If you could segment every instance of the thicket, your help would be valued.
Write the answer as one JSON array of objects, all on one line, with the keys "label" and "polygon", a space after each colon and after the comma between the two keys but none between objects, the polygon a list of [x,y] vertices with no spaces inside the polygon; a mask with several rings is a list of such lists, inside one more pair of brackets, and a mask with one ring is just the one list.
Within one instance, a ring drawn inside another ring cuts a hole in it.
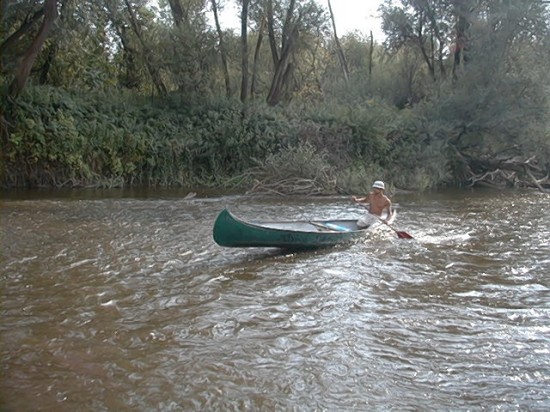
[{"label": "thicket", "polygon": [[[239,101],[223,100],[215,102],[187,105],[177,96],[157,103],[137,100],[131,95],[97,93],[84,95],[44,86],[27,88],[10,113],[15,125],[5,148],[3,184],[8,187],[37,186],[73,187],[168,186],[215,186],[257,190],[293,178],[305,185],[303,190],[321,194],[365,188],[374,177],[380,177],[391,164],[392,140],[398,111],[383,102],[370,102],[368,106],[346,107],[300,105],[274,108],[261,105],[243,107]],[[400,159],[392,166],[396,173],[405,173],[408,167],[400,168]],[[287,189],[295,192],[301,185],[292,183]]]}]

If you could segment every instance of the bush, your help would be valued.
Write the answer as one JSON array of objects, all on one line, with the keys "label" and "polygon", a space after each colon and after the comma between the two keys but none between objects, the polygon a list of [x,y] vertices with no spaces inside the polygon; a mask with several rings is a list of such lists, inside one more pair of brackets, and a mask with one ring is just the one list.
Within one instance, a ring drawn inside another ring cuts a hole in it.
[{"label": "bush", "polygon": [[336,181],[334,168],[328,163],[326,151],[320,152],[308,142],[294,146],[285,147],[275,154],[269,155],[254,168],[249,171],[254,181],[254,187],[249,191],[257,193],[298,194],[304,195],[336,193]]}]

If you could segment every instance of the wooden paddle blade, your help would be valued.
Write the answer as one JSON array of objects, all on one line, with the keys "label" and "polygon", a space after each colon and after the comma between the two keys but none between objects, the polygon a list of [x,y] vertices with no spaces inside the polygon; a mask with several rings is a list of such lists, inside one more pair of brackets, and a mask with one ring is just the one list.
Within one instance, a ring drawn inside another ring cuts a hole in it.
[{"label": "wooden paddle blade", "polygon": [[396,231],[398,238],[403,239],[414,239],[411,235],[406,232],[402,231]]}]

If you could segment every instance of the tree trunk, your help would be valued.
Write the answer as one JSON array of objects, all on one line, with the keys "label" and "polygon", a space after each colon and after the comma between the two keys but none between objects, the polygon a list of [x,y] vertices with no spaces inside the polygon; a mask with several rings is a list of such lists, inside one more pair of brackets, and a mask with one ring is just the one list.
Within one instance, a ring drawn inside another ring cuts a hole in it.
[{"label": "tree trunk", "polygon": [[220,55],[222,62],[225,83],[226,95],[228,99],[231,95],[230,79],[229,74],[227,60],[227,53],[223,37],[223,33],[219,22],[218,9],[216,0],[211,0],[215,23],[216,28],[219,40]]},{"label": "tree trunk", "polygon": [[349,71],[346,59],[339,41],[337,34],[336,26],[333,12],[330,0],[328,0],[328,6],[333,28],[335,43],[336,45],[338,58],[342,69],[343,75],[346,85],[348,84],[349,80]]},{"label": "tree trunk", "polygon": [[[426,4],[426,9],[427,17],[430,23],[431,29],[433,35],[437,41],[438,45],[437,50],[438,55],[437,56],[438,63],[441,75],[444,77],[446,76],[446,71],[444,63],[445,58],[444,54],[445,46],[446,46],[436,18],[436,11],[431,7],[428,1]],[[435,71],[435,43],[432,37],[432,54],[434,58],[433,66]]]},{"label": "tree trunk", "polygon": [[[168,0],[172,14],[172,16],[177,27],[179,28],[183,25],[184,19],[184,13],[183,9],[179,0]],[[213,2],[216,0],[212,0]]]},{"label": "tree trunk", "polygon": [[274,28],[274,24],[273,9],[272,0],[268,0],[267,7],[267,12],[268,34],[271,52],[272,56],[272,60],[275,68],[279,59]]},{"label": "tree trunk", "polygon": [[[30,19],[26,19],[17,30],[3,41],[0,45],[0,56],[2,56],[2,66],[0,66],[0,69],[2,69],[4,59],[8,58],[7,54],[10,48],[17,43],[18,40],[30,30],[33,26],[44,14],[44,7],[36,12],[34,14]],[[3,1],[3,8],[7,8],[7,1]],[[5,10],[3,10],[2,21],[5,17]]]},{"label": "tree trunk", "polygon": [[294,14],[295,0],[290,0],[285,20],[281,37],[281,44],[282,42],[280,57],[276,59],[277,53],[276,42],[273,27],[273,19],[272,0],[268,1],[268,25],[270,42],[275,69],[270,89],[266,101],[269,106],[274,106],[281,102],[283,98],[285,87],[288,87],[292,71],[291,58],[292,52],[298,36],[298,22],[292,23],[292,15]]},{"label": "tree trunk", "polygon": [[262,18],[258,32],[258,37],[255,49],[253,64],[251,83],[250,97],[254,100],[255,92],[257,71],[260,54],[261,45],[263,40],[263,34],[266,24],[266,17]]},{"label": "tree trunk", "polygon": [[288,39],[281,53],[281,55],[276,67],[270,90],[266,100],[269,106],[274,106],[281,102],[283,97],[284,89],[288,84],[292,68],[290,63],[291,53],[295,39],[293,38],[299,34],[294,30],[292,35]]},{"label": "tree trunk", "polygon": [[466,32],[469,26],[468,20],[467,18],[466,7],[459,2],[455,2],[455,11],[457,19],[456,28],[456,38],[454,50],[454,55],[453,68],[452,72],[455,79],[456,77],[456,71],[459,66],[465,64],[465,59],[464,52],[467,46],[467,39]]},{"label": "tree trunk", "polygon": [[245,103],[247,99],[248,93],[248,47],[247,30],[248,14],[249,0],[242,0],[241,25],[241,72],[242,76],[241,81],[241,89],[240,98],[241,102]]},{"label": "tree trunk", "polygon": [[291,30],[290,25],[291,27],[292,17],[294,13],[294,12],[296,0],[290,0],[282,30],[282,38],[281,49],[284,49],[286,45],[286,42],[290,40]]},{"label": "tree trunk", "polygon": [[434,80],[436,79],[434,66],[429,54],[427,50],[426,50],[424,29],[422,24],[420,24],[417,32],[416,37],[422,55],[428,67],[431,76]]},{"label": "tree trunk", "polygon": [[54,22],[57,17],[57,4],[56,0],[45,0],[44,7],[44,17],[40,28],[36,36],[30,45],[23,57],[16,72],[13,80],[9,87],[8,95],[14,98],[18,97],[25,85],[37,56],[48,36],[54,24]]},{"label": "tree trunk", "polygon": [[370,34],[369,51],[368,56],[369,54],[368,62],[368,66],[369,78],[372,78],[373,58],[374,46],[373,33],[371,29]]}]

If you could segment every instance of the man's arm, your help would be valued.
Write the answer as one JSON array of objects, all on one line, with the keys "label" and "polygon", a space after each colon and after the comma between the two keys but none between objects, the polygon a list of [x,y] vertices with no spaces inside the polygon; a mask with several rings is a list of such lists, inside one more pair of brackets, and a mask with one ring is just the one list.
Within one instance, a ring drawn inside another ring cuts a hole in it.
[{"label": "man's arm", "polygon": [[363,197],[359,197],[353,196],[352,199],[353,201],[357,203],[369,203],[369,197],[368,195]]},{"label": "man's arm", "polygon": [[387,217],[384,219],[383,219],[386,223],[390,222],[393,215],[392,204],[390,200],[388,198],[387,203],[384,209],[385,210],[387,211]]}]

